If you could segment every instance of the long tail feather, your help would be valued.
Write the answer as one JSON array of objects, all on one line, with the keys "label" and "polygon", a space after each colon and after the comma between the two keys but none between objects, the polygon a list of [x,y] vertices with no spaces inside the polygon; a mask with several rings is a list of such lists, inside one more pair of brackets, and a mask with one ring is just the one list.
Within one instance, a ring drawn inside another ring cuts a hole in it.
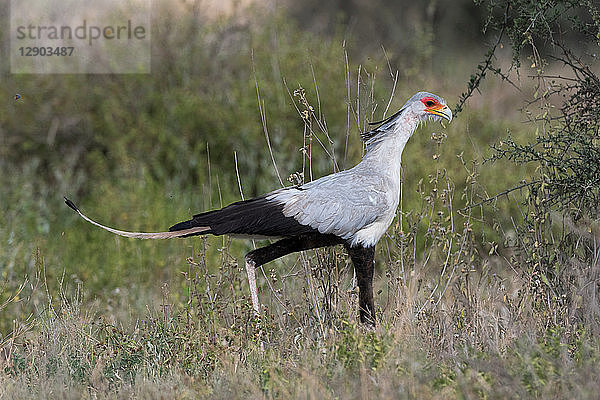
[{"label": "long tail feather", "polygon": [[119,230],[105,226],[89,218],[85,215],[76,207],[74,203],[65,197],[64,199],[66,204],[75,211],[85,220],[90,223],[114,234],[119,235],[124,237],[144,239],[167,239],[189,235],[200,234],[204,232],[208,233],[210,227],[198,226],[183,230],[164,232],[153,232],[149,233],[143,232],[132,232]]}]

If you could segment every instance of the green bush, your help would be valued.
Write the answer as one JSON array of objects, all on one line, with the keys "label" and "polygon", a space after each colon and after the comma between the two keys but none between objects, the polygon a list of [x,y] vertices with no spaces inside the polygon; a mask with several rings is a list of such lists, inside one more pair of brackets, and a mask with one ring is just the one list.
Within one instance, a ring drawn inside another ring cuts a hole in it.
[{"label": "green bush", "polygon": [[[504,193],[526,188],[527,193],[523,203],[523,222],[516,227],[516,237],[512,244],[513,255],[508,263],[518,266],[528,283],[526,291],[531,300],[531,312],[542,316],[540,329],[557,329],[571,341],[575,332],[582,328],[600,334],[600,304],[598,300],[599,286],[595,283],[598,272],[597,251],[600,191],[600,79],[594,69],[595,52],[600,44],[600,20],[598,8],[591,2],[557,1],[537,2],[525,0],[514,2],[492,0],[485,2],[490,13],[488,27],[498,33],[498,41],[489,49],[486,59],[478,68],[478,73],[472,77],[463,100],[470,96],[487,72],[491,71],[504,79],[511,79],[492,63],[499,44],[505,36],[513,48],[513,68],[519,68],[522,55],[528,54],[536,86],[525,112],[536,136],[523,144],[510,136],[494,145],[492,160],[509,160],[516,164],[530,164],[536,169],[532,177]],[[557,63],[566,67],[556,74]],[[574,45],[574,40],[582,40],[581,46]]]}]

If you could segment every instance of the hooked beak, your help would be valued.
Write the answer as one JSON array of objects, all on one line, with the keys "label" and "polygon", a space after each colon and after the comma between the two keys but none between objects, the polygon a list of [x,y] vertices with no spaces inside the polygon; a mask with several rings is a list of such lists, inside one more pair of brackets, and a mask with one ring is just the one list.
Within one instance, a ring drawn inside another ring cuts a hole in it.
[{"label": "hooked beak", "polygon": [[424,110],[427,112],[441,117],[447,119],[449,123],[451,121],[453,117],[452,112],[449,108],[449,107],[445,105],[439,108],[431,108]]}]

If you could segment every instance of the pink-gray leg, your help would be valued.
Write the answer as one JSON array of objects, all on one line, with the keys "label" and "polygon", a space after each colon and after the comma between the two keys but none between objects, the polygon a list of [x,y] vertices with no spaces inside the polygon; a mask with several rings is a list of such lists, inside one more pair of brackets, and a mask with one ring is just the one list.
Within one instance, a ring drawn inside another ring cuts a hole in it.
[{"label": "pink-gray leg", "polygon": [[249,285],[252,303],[256,316],[260,315],[260,305],[258,297],[258,293],[257,288],[255,272],[256,264],[252,259],[252,258],[247,255],[245,258],[245,265],[248,278]]}]

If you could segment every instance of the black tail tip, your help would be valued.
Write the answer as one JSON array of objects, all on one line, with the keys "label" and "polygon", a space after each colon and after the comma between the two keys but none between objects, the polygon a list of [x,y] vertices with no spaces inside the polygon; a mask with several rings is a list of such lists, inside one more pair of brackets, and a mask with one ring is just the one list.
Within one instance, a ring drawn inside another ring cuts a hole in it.
[{"label": "black tail tip", "polygon": [[65,197],[64,196],[65,204],[68,206],[72,209],[77,212],[79,211],[78,209],[73,202]]}]

